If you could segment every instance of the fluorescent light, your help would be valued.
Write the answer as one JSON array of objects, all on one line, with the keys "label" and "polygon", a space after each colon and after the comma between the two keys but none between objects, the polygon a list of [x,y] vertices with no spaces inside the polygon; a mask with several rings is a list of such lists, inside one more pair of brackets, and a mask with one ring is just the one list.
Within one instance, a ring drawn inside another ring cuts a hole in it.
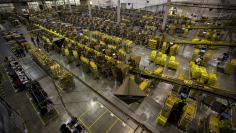
[{"label": "fluorescent light", "polygon": [[91,106],[94,106],[96,102],[96,101],[91,100],[93,101],[90,102]]}]

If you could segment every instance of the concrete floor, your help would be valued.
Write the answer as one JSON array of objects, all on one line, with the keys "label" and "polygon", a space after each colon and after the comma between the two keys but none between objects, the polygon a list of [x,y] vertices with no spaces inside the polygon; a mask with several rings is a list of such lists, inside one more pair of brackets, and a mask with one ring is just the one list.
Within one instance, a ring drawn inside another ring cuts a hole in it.
[{"label": "concrete floor", "polygon": [[[90,131],[95,133],[116,131],[117,132],[133,132],[137,125],[135,125],[132,121],[128,124],[121,120],[124,119],[128,119],[123,117],[119,118],[116,114],[122,115],[118,113],[115,114],[107,108],[115,109],[109,106],[106,102],[101,99],[93,92],[76,79],[75,78],[75,83],[76,87],[72,92],[68,93],[63,93],[63,99],[65,103],[67,108],[74,116],[78,116],[81,123],[83,123]],[[47,132],[51,131],[55,132],[59,132],[59,127],[61,123],[66,121],[69,117],[65,111],[57,95],[52,79],[31,59],[28,54],[26,57],[19,59],[19,61],[28,75],[34,80],[36,80],[40,83],[42,87],[48,94],[50,99],[52,100],[59,115],[59,117],[55,119],[49,121],[49,123],[45,126],[42,124],[45,122],[41,122],[38,116],[36,111],[35,111],[30,103],[28,98],[24,92],[16,93],[11,93],[14,89],[9,87],[12,91],[8,90],[6,91],[11,94],[11,100],[7,99],[7,100],[11,101],[10,105],[16,108],[23,113],[22,116],[26,120],[26,124],[30,132]],[[5,40],[1,40],[1,44],[0,49],[3,56],[14,56],[10,53],[8,45],[3,41]],[[23,103],[28,106],[22,106],[22,102]],[[114,130],[113,127],[117,129],[119,130]],[[33,122],[35,124],[29,124]],[[15,97],[15,99],[12,98]]]},{"label": "concrete floor", "polygon": [[[54,52],[50,52],[50,56],[56,60],[80,79],[75,78],[76,89],[68,93],[62,93],[67,108],[72,114],[79,117],[81,123],[85,124],[90,131],[99,133],[107,131],[112,132],[133,132],[134,130],[141,131],[137,124],[130,119],[129,116],[134,117],[140,122],[144,124],[155,132],[180,132],[174,125],[167,125],[166,129],[156,125],[155,118],[163,106],[163,103],[166,97],[173,87],[172,85],[162,82],[160,82],[154,90],[153,95],[145,98],[142,103],[137,105],[136,109],[134,109],[130,106],[126,104],[112,94],[117,89],[119,85],[115,80],[100,78],[99,80],[95,80],[92,75],[84,72],[81,67],[76,67],[75,64],[66,65],[64,57]],[[48,125],[44,127],[39,122],[37,116],[31,107],[32,115],[35,122],[40,124],[34,127],[30,124],[29,124],[31,132],[39,128],[38,132],[48,132],[53,130],[58,133],[60,123],[69,118],[61,104],[56,91],[52,79],[28,56],[20,60],[21,63],[32,79],[39,81],[41,85],[48,94],[54,103],[59,116],[56,120],[50,121]],[[180,66],[176,72],[168,69],[163,70],[165,74],[176,77],[180,73],[185,73],[187,79],[190,79],[188,61],[191,56],[193,49],[191,46],[181,47],[181,53],[175,59],[180,62]],[[151,51],[141,46],[134,46],[135,54],[142,56],[140,67],[141,69],[145,68],[153,71],[156,66],[153,64],[149,64],[149,56]],[[228,77],[231,81],[224,82],[226,75],[221,73],[217,73],[220,86],[227,86],[228,89],[236,92],[235,88],[235,77],[229,76]],[[88,85],[96,90],[97,92],[105,97],[112,103],[107,102],[83,84],[80,80],[84,81]],[[5,56],[9,54],[6,45],[0,45],[1,54]],[[29,42],[30,40],[25,28],[20,28],[20,30],[26,37]],[[118,110],[112,104],[114,104],[119,107],[122,111]],[[4,40],[0,40],[1,44],[4,43]],[[29,105],[26,98],[25,102]],[[208,110],[208,108],[204,109],[204,110]],[[125,112],[127,115],[121,112]]]}]

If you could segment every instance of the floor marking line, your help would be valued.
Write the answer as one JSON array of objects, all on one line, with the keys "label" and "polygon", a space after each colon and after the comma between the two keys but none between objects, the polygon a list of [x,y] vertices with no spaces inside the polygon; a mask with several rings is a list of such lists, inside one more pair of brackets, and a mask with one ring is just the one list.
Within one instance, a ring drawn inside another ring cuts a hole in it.
[{"label": "floor marking line", "polygon": [[86,129],[87,129],[89,133],[91,133],[93,132],[89,129],[91,128],[87,128],[89,127],[79,118],[78,119],[82,124],[83,125],[84,125]]},{"label": "floor marking line", "polygon": [[115,117],[121,121],[123,121],[117,116],[109,109],[103,104],[101,102],[97,101],[98,103],[104,106],[106,110],[113,114],[114,114]]},{"label": "floor marking line", "polygon": [[[118,116],[114,115],[120,122],[122,122],[126,123],[127,127],[130,129],[129,132],[131,131],[132,128],[128,125],[129,124],[119,118]],[[113,112],[105,106],[105,105],[98,101],[98,103],[104,106],[109,112],[113,114]]]},{"label": "floor marking line", "polygon": [[82,113],[79,117],[80,118],[84,116],[84,115],[90,111],[88,108],[87,110]]},{"label": "floor marking line", "polygon": [[103,115],[106,115],[104,114],[108,111],[107,110],[103,112],[102,115],[101,115],[88,127],[91,128]]},{"label": "floor marking line", "polygon": [[107,130],[106,133],[108,133],[119,120],[120,119],[116,119],[112,124]]}]

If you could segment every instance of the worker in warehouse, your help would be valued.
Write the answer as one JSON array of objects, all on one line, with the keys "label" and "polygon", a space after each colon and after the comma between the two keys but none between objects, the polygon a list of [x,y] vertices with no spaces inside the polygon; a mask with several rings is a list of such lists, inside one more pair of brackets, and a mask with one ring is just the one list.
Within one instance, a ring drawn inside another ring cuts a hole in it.
[{"label": "worker in warehouse", "polygon": [[31,42],[36,46],[35,40],[33,36],[31,36]]},{"label": "worker in warehouse", "polygon": [[40,47],[40,41],[38,35],[36,38],[36,42],[37,46],[35,47]]}]

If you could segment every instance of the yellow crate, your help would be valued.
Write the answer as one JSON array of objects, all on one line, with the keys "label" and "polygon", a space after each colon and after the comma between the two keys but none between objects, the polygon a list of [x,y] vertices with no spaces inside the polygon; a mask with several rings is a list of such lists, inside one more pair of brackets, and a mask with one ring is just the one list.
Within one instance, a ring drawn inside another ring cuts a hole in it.
[{"label": "yellow crate", "polygon": [[158,125],[165,126],[165,125],[167,122],[167,118],[161,115],[157,117],[156,122]]},{"label": "yellow crate", "polygon": [[73,50],[73,56],[76,57],[78,56],[78,52],[75,50]]},{"label": "yellow crate", "polygon": [[149,81],[148,80],[144,80],[139,84],[139,88],[143,91],[148,87],[149,83]]},{"label": "yellow crate", "polygon": [[94,70],[96,71],[97,69],[97,65],[94,63],[96,62],[90,61],[90,67]]},{"label": "yellow crate", "polygon": [[158,55],[156,56],[160,57],[164,54],[162,52],[158,52]]},{"label": "yellow crate", "polygon": [[154,49],[151,53],[150,57],[150,61],[153,62],[154,62],[156,55],[157,51],[155,50]]},{"label": "yellow crate", "polygon": [[214,85],[216,83],[217,79],[217,78],[216,74],[212,73],[211,73],[207,76],[209,76],[208,84],[210,85]]},{"label": "yellow crate", "polygon": [[156,49],[157,44],[157,40],[151,39],[149,39],[148,43],[148,47],[151,49]]},{"label": "yellow crate", "polygon": [[161,60],[160,61],[160,65],[165,66],[166,60],[166,56],[167,58],[166,54],[163,54]]},{"label": "yellow crate", "polygon": [[192,78],[196,79],[200,78],[201,74],[201,70],[198,65],[194,64],[192,64],[191,70]]},{"label": "yellow crate", "polygon": [[64,55],[68,56],[69,54],[69,50],[68,49],[64,49]]},{"label": "yellow crate", "polygon": [[155,61],[156,64],[159,65],[161,64],[161,58],[159,57],[157,57]]},{"label": "yellow crate", "polygon": [[170,51],[170,55],[174,55],[178,53],[179,50],[179,46],[177,44],[173,44],[175,45],[171,46]]},{"label": "yellow crate", "polygon": [[86,58],[82,56],[80,56],[80,60],[85,63],[88,64],[89,62],[90,61]]},{"label": "yellow crate", "polygon": [[155,75],[159,75],[163,72],[163,68],[161,67],[159,67],[155,69],[153,73]]},{"label": "yellow crate", "polygon": [[204,72],[202,74],[201,72],[200,82],[204,83],[208,81],[209,77],[208,78],[208,73]]},{"label": "yellow crate", "polygon": [[180,63],[173,61],[171,61],[168,63],[168,67],[175,70],[178,68],[179,64]]},{"label": "yellow crate", "polygon": [[162,49],[161,50],[164,54],[166,52],[167,48],[167,42],[163,42]]},{"label": "yellow crate", "polygon": [[171,61],[175,61],[175,56],[171,56],[169,60]]}]

